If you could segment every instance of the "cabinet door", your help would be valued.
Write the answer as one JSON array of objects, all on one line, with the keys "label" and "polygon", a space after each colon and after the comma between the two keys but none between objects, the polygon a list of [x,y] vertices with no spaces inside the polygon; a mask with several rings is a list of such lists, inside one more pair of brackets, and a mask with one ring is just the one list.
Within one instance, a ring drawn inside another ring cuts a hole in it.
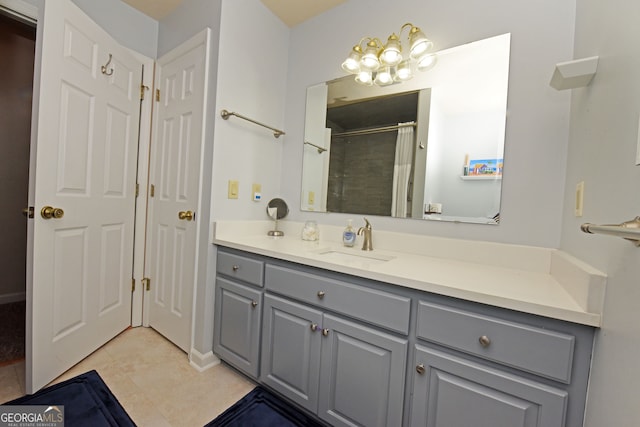
[{"label": "cabinet door", "polygon": [[262,306],[261,301],[262,295],[260,291],[218,277],[216,284],[215,316],[214,333],[214,351],[224,360],[257,380],[259,365],[259,351],[260,329]]},{"label": "cabinet door", "polygon": [[407,340],[330,315],[325,314],[323,319],[320,394],[318,415],[333,426],[365,426],[369,427],[382,426],[396,427],[402,424],[407,346]]},{"label": "cabinet door", "polygon": [[265,305],[263,323],[261,374],[261,381],[313,413],[317,412],[318,396],[318,385],[320,366],[320,334],[322,315],[320,311],[308,307],[291,301],[267,294],[265,298]]},{"label": "cabinet door", "polygon": [[411,426],[446,427],[532,427],[536,426],[555,427],[564,426],[565,415],[568,396],[565,391],[541,384],[467,360],[425,347],[416,345],[414,378],[411,417]]}]

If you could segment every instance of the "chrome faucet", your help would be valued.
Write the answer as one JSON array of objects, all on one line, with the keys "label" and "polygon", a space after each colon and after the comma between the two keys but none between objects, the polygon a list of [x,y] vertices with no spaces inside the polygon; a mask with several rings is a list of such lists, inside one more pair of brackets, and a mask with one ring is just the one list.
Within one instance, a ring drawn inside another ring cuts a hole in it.
[{"label": "chrome faucet", "polygon": [[368,220],[364,218],[366,224],[364,227],[360,227],[357,232],[358,235],[363,235],[364,233],[364,238],[362,250],[367,251],[373,251],[372,240],[372,229],[371,225]]}]

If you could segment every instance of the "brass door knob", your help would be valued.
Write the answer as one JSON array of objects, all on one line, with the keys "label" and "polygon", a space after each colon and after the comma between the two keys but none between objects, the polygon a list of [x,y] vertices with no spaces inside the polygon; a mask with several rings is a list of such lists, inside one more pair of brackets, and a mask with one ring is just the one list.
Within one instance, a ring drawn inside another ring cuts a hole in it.
[{"label": "brass door knob", "polygon": [[63,217],[64,213],[63,209],[59,208],[55,208],[50,206],[46,206],[41,209],[41,214],[42,218],[47,219],[59,219]]},{"label": "brass door knob", "polygon": [[181,211],[178,213],[178,217],[181,221],[182,220],[192,221],[195,217],[195,213],[191,211]]}]

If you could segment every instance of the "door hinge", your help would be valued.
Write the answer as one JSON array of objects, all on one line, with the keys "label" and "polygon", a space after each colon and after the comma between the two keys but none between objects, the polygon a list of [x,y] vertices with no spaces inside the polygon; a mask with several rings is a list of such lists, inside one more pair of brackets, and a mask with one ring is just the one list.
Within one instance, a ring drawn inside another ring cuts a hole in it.
[{"label": "door hinge", "polygon": [[160,89],[156,89],[156,101],[159,102],[160,100]]},{"label": "door hinge", "polygon": [[147,290],[145,291],[150,291],[150,278],[143,278],[142,281],[143,288]]},{"label": "door hinge", "polygon": [[137,198],[139,196],[139,192],[140,186],[137,182],[136,184],[135,191],[135,197]]},{"label": "door hinge", "polygon": [[145,98],[145,90],[149,90],[149,87],[143,84],[141,84],[140,87],[140,100],[144,100]]},{"label": "door hinge", "polygon": [[135,292],[135,280],[136,279],[132,278],[132,284],[131,291],[132,293]]},{"label": "door hinge", "polygon": [[152,199],[155,195],[155,187],[152,183],[150,186],[150,197],[152,197]]}]

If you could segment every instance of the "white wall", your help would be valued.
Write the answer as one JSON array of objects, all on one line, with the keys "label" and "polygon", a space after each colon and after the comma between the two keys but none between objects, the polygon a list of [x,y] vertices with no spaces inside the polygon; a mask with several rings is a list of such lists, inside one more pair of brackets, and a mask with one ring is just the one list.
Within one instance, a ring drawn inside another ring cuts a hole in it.
[{"label": "white wall", "polygon": [[[640,14],[640,3],[623,0],[604,2],[593,0],[581,0],[577,9],[575,58],[599,55],[598,71],[590,87],[572,90],[570,139],[561,248],[607,273],[608,279],[603,316],[603,327],[597,332],[585,423],[587,427],[640,425],[640,408],[638,401],[640,338],[640,249],[620,238],[598,235],[586,235],[579,230],[579,225],[584,222],[600,224],[626,221],[640,214],[640,166],[634,166],[638,133],[638,118],[640,109],[640,58],[637,45],[640,35],[637,19]],[[584,215],[581,219],[573,216],[575,185],[585,180]]]},{"label": "white wall", "polygon": [[374,228],[433,235],[476,239],[551,247],[559,246],[568,132],[569,94],[556,92],[548,85],[555,63],[572,59],[575,15],[575,1],[558,1],[549,0],[529,2],[503,0],[442,2],[430,0],[398,0],[390,7],[386,0],[352,0],[294,28],[291,33],[291,40],[286,109],[287,142],[283,152],[282,193],[291,208],[290,219],[297,220],[314,219],[324,223],[339,225],[346,223],[347,216],[339,214],[321,214],[300,211],[300,186],[306,86],[343,76],[340,65],[353,45],[364,36],[386,37],[408,21],[420,27],[434,42],[438,50],[505,33],[512,33],[505,157],[505,167],[502,196],[501,223],[497,226],[394,219],[378,217],[370,218]]},{"label": "white wall", "polygon": [[[285,127],[284,113],[287,88],[287,76],[289,29],[258,0],[223,0],[220,36],[217,100],[213,112],[215,118],[212,219],[267,219],[266,204],[272,198],[280,196],[280,181],[283,150],[297,143],[302,144],[301,136],[290,135]],[[285,130],[287,134],[276,139],[271,131],[236,117],[231,117],[225,121],[219,114],[222,109],[233,111],[273,127]],[[239,199],[227,199],[228,180],[237,180],[239,184]],[[262,184],[262,201],[254,202],[251,198],[251,187],[253,183]]]}]

